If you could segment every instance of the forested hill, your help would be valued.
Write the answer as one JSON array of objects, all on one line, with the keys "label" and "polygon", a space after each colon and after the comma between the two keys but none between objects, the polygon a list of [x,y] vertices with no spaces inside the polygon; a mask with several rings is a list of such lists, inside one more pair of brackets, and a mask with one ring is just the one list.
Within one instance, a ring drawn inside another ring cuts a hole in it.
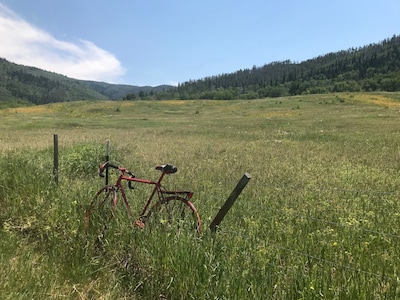
[{"label": "forested hill", "polygon": [[293,62],[289,60],[280,62],[273,62],[260,67],[255,67],[238,71],[230,74],[224,74],[186,82],[168,92],[155,95],[158,99],[169,99],[173,98],[188,99],[248,99],[268,97],[275,97],[291,95],[339,92],[368,91],[400,91],[400,36],[394,36],[379,43],[320,56],[300,63]]},{"label": "forested hill", "polygon": [[328,54],[301,62],[294,62],[289,60],[269,63],[261,67],[241,70],[233,73],[207,77],[203,79],[187,81],[175,87],[164,85],[156,87],[142,87],[73,79],[62,75],[12,63],[0,57],[0,107],[20,105],[82,100],[125,99],[130,100],[141,99],[250,99],[268,97],[276,97],[292,95],[338,92],[369,91],[400,91],[400,36],[394,36],[378,43]]},{"label": "forested hill", "polygon": [[54,73],[44,71],[37,68],[19,65],[9,62],[4,59],[0,59],[0,106],[9,106],[23,104],[43,104],[53,102],[59,102],[86,99],[106,99],[105,96],[77,80],[73,79]]},{"label": "forested hill", "polygon": [[112,84],[101,82],[77,80],[58,74],[52,72],[48,72],[34,67],[19,65],[0,58],[0,108],[13,106],[35,104],[43,104],[55,102],[60,102],[82,100],[100,100],[109,99],[113,100],[122,99],[125,95],[130,93],[145,94],[151,94],[158,91],[164,91],[173,87],[164,85],[156,87],[147,86],[143,87],[128,85]]}]

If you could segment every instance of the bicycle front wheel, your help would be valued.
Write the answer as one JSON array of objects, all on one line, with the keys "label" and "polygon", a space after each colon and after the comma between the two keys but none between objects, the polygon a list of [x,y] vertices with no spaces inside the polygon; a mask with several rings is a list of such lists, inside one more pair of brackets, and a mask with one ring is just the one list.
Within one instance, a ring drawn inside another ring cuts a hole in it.
[{"label": "bicycle front wheel", "polygon": [[194,232],[200,235],[202,230],[202,226],[200,217],[196,209],[192,203],[183,197],[175,195],[169,196],[158,202],[152,207],[146,217],[145,226],[155,230],[163,228],[174,231],[178,233],[183,232]]},{"label": "bicycle front wheel", "polygon": [[90,204],[86,210],[84,223],[85,227],[85,233],[88,235],[96,235],[96,239],[100,240],[104,235],[108,225],[113,217],[115,211],[117,196],[117,188],[113,186],[105,186],[97,192]]}]

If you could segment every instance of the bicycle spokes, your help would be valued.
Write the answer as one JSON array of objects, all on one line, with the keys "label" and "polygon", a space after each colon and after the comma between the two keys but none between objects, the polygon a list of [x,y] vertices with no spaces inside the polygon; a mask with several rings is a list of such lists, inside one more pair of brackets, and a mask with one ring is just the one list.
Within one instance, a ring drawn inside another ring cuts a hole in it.
[{"label": "bicycle spokes", "polygon": [[151,209],[146,219],[146,226],[153,230],[164,228],[170,231],[174,231],[178,233],[185,231],[186,232],[194,232],[201,233],[201,224],[199,216],[193,205],[187,200],[179,196],[168,196],[161,201],[155,204]]},{"label": "bicycle spokes", "polygon": [[[88,237],[88,244],[87,246],[89,251],[93,251],[94,253],[98,253],[102,248],[105,241],[105,235],[111,220],[114,216],[116,199],[116,191],[113,187],[107,186],[97,192],[97,193],[88,207],[87,207],[85,215],[85,232]],[[90,250],[90,249],[94,247],[94,249]]]}]

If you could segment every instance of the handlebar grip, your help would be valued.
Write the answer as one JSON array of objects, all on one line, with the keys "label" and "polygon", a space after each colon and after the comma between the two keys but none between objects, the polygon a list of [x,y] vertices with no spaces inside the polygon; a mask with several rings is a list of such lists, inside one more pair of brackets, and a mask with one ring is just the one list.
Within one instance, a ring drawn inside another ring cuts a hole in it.
[{"label": "handlebar grip", "polygon": [[136,188],[133,186],[131,181],[128,181],[128,185],[129,189],[133,189],[132,190]]},{"label": "handlebar grip", "polygon": [[[129,189],[133,189],[136,188],[132,185],[132,181],[128,181],[128,185]],[[135,175],[130,171],[128,171],[128,173],[130,176],[130,178],[135,178]]]},{"label": "handlebar grip", "polygon": [[102,165],[101,165],[98,171],[98,175],[103,178],[105,177],[104,173],[105,167],[106,169],[105,164],[104,164]]}]

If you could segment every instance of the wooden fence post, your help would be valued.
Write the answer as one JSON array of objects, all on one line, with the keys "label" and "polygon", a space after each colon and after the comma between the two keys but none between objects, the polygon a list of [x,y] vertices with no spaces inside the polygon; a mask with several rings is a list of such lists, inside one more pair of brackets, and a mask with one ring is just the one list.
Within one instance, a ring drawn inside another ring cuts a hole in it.
[{"label": "wooden fence post", "polygon": [[212,222],[209,227],[212,232],[216,232],[216,229],[236,200],[237,198],[240,194],[251,178],[250,174],[245,173],[232,192],[221,208]]},{"label": "wooden fence post", "polygon": [[56,184],[58,184],[58,174],[59,166],[58,168],[59,163],[58,154],[59,156],[58,147],[58,134],[54,134],[53,138],[54,142],[54,151],[53,168],[53,173],[54,179]]}]

